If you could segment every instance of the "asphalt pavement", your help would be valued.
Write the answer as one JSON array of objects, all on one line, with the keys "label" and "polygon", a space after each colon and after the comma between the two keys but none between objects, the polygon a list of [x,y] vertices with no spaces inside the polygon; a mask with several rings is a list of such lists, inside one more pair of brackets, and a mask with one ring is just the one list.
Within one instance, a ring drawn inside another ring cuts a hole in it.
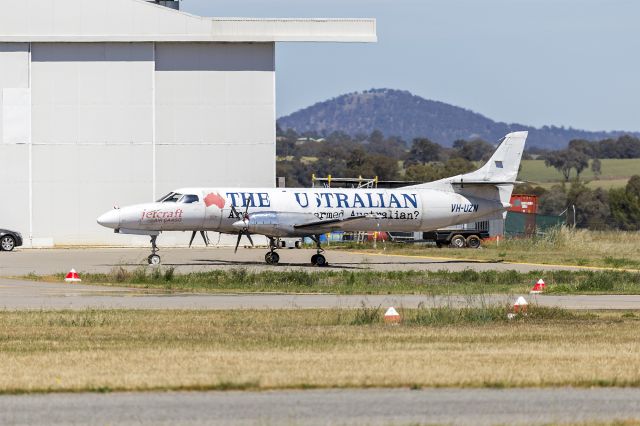
[{"label": "asphalt pavement", "polygon": [[553,389],[457,389],[399,390],[381,389],[359,390],[320,390],[265,392],[187,392],[29,395],[0,397],[0,425],[74,425],[97,424],[125,425],[381,425],[436,424],[477,425],[512,424],[533,424],[640,419],[640,388],[605,388],[585,389],[557,388]]},{"label": "asphalt pavement", "polygon": [[[198,309],[215,310],[238,309],[300,309],[323,308],[358,308],[362,306],[383,307],[391,306],[413,308],[419,305],[430,306],[471,306],[489,303],[504,304],[513,303],[517,295],[462,295],[440,296],[418,295],[345,295],[323,294],[240,294],[164,293],[128,288],[108,287],[77,284],[37,282],[0,278],[0,309],[13,310],[30,310],[135,309]],[[536,303],[542,306],[555,306],[573,309],[640,309],[640,295],[576,295],[564,296],[542,295],[524,295],[530,303]]]}]

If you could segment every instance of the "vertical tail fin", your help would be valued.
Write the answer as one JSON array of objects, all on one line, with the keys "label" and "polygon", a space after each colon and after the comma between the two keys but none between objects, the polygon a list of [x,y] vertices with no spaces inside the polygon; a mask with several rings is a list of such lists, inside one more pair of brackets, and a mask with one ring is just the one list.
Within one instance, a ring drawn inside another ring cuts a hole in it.
[{"label": "vertical tail fin", "polygon": [[517,177],[526,140],[528,135],[528,131],[521,131],[508,134],[504,138],[492,156],[484,166],[473,172],[458,176],[448,179],[453,179],[470,182],[505,183],[514,183]]},{"label": "vertical tail fin", "polygon": [[418,188],[429,188],[453,191],[464,194],[472,195],[501,202],[505,209],[509,206],[510,199],[517,177],[526,140],[528,135],[527,131],[508,133],[503,139],[492,156],[485,165],[476,171],[443,179],[433,182],[412,186]]}]

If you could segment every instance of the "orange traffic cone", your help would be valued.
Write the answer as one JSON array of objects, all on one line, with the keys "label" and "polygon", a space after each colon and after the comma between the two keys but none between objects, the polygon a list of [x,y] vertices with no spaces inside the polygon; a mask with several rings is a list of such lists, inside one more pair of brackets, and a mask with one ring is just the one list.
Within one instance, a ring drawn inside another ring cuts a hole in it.
[{"label": "orange traffic cone", "polygon": [[384,316],[384,319],[385,323],[390,323],[395,324],[400,323],[401,319],[400,315],[394,307],[389,307]]},{"label": "orange traffic cone", "polygon": [[71,282],[69,283],[77,282],[81,282],[81,280],[78,273],[74,270],[76,269],[71,269],[71,271],[67,274],[65,278],[65,282]]},{"label": "orange traffic cone", "polygon": [[546,285],[543,279],[539,279],[534,286],[530,292],[530,294],[538,294],[543,293],[546,288]]},{"label": "orange traffic cone", "polygon": [[519,314],[517,313],[526,314],[527,308],[528,303],[524,297],[520,296],[516,301],[514,304],[514,313]]}]

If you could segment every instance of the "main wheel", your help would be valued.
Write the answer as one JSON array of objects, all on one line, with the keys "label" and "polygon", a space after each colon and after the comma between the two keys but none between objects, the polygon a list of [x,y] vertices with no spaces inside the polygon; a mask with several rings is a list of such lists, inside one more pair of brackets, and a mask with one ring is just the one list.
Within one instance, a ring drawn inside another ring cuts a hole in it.
[{"label": "main wheel", "polygon": [[265,256],[265,260],[267,264],[278,264],[280,259],[278,253],[274,252],[268,252]]},{"label": "main wheel", "polygon": [[467,245],[469,248],[476,249],[480,248],[481,245],[481,241],[479,237],[475,235],[470,235],[466,240]]},{"label": "main wheel", "polygon": [[318,254],[316,259],[316,263],[315,264],[320,267],[326,266],[327,264],[326,258],[323,255],[319,254]]},{"label": "main wheel", "polygon": [[451,246],[455,248],[463,248],[466,246],[466,242],[465,238],[461,235],[457,235],[453,236],[450,242]]},{"label": "main wheel", "polygon": [[312,255],[311,259],[311,263],[312,265],[316,265],[317,263],[317,259],[319,255],[320,254],[314,254],[316,255]]},{"label": "main wheel", "polygon": [[3,251],[12,251],[15,247],[16,242],[14,238],[10,235],[4,235],[0,240],[0,249]]},{"label": "main wheel", "polygon": [[159,265],[161,262],[161,257],[158,255],[153,254],[148,257],[148,263],[151,265]]}]

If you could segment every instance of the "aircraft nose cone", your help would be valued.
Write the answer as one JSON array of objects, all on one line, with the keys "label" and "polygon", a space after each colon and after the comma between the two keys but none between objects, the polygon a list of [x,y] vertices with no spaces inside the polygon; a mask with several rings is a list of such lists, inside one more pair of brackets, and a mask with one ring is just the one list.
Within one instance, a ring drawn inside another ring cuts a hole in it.
[{"label": "aircraft nose cone", "polygon": [[115,229],[119,227],[120,223],[120,209],[115,209],[110,211],[109,211],[100,216],[97,220],[98,224],[105,227]]}]

